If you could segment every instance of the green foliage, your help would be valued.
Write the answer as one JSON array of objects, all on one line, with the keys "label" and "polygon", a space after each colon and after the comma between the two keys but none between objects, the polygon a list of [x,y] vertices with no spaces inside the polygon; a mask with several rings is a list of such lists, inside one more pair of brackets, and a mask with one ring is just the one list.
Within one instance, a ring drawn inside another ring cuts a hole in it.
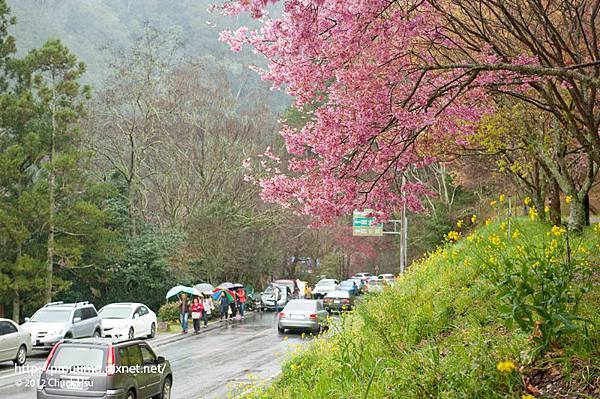
[{"label": "green foliage", "polygon": [[[498,287],[487,278],[490,267],[479,261],[479,250],[475,247],[476,237],[490,243],[490,237],[506,234],[497,223],[478,229],[476,236],[441,247],[426,258],[415,263],[396,285],[380,294],[369,298],[333,327],[335,334],[323,336],[309,343],[305,349],[292,355],[284,367],[282,375],[271,387],[247,395],[253,398],[294,398],[317,397],[342,398],[519,398],[526,393],[523,381],[529,374],[555,368],[563,375],[564,388],[568,393],[570,384],[575,388],[571,395],[594,390],[590,387],[600,375],[596,357],[600,339],[597,328],[600,317],[598,286],[586,294],[580,304],[579,316],[590,320],[585,331],[579,329],[568,335],[562,335],[555,343],[561,349],[538,357],[529,333],[515,326],[508,328],[504,325],[504,302],[497,298]],[[547,240],[548,227],[539,223],[521,221],[521,233],[533,242]],[[585,237],[587,248],[598,243],[598,234],[590,230]],[[587,284],[576,278],[571,283],[580,289]],[[506,251],[516,250],[516,243],[506,242]]]},{"label": "green foliage", "polygon": [[177,320],[179,319],[179,306],[177,302],[171,302],[161,305],[158,312],[158,320],[167,322]]},{"label": "green foliage", "polygon": [[585,330],[586,322],[578,313],[580,301],[589,290],[591,281],[590,254],[593,249],[586,246],[594,243],[571,239],[570,243],[565,228],[554,226],[546,235],[533,240],[519,231],[519,223],[513,221],[511,243],[506,242],[508,232],[504,231],[501,236],[495,235],[490,236],[488,241],[476,240],[477,253],[486,275],[497,289],[497,296],[505,305],[501,307],[502,314],[509,322],[509,328],[514,320],[521,330],[531,335],[538,346],[537,350],[547,350],[551,345],[560,342],[563,335]]}]

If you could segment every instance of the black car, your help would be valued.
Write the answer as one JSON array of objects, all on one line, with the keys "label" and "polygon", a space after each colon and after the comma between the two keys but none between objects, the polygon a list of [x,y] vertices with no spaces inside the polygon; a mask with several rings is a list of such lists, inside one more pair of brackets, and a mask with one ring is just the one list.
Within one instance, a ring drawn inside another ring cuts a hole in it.
[{"label": "black car", "polygon": [[37,399],[77,399],[82,398],[125,399],[170,398],[173,380],[170,364],[165,358],[156,355],[147,343],[137,340],[120,342],[109,339],[96,338],[96,339],[62,340],[53,347],[44,365],[37,390]]}]

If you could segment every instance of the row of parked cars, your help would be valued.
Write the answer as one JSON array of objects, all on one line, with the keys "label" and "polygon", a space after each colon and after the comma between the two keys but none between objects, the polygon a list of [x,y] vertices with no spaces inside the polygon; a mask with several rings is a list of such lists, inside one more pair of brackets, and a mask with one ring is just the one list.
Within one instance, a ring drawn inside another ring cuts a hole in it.
[{"label": "row of parked cars", "polygon": [[42,370],[37,390],[37,398],[42,399],[98,397],[114,399],[170,398],[173,378],[169,362],[161,356],[157,356],[147,343],[136,338],[156,336],[157,315],[145,305],[140,303],[117,303],[106,305],[97,312],[93,304],[86,302],[73,303],[53,302],[45,305],[37,311],[20,326],[11,320],[0,318],[0,362],[11,361],[21,367],[26,361],[28,353],[35,349],[50,351]]},{"label": "row of parked cars", "polygon": [[53,302],[45,305],[37,311],[20,326],[8,319],[0,319],[0,361],[12,360],[19,366],[25,363],[27,355],[34,349],[49,350],[60,340],[90,337],[103,337],[123,339],[132,339],[142,337],[155,337],[157,325],[157,315],[145,305],[140,303],[116,303],[107,305],[97,311],[93,304],[86,302],[71,303]]}]

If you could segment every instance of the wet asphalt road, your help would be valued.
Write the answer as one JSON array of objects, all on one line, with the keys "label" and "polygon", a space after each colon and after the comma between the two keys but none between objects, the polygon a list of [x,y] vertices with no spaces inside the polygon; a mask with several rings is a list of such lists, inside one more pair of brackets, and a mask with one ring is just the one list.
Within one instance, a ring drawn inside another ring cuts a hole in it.
[{"label": "wet asphalt road", "polygon": [[[307,341],[298,334],[279,335],[276,328],[276,319],[274,313],[267,312],[255,314],[245,320],[222,323],[212,329],[196,336],[190,335],[174,342],[163,337],[148,341],[158,354],[164,356],[170,361],[174,378],[172,399],[225,398],[233,394],[249,389],[253,383],[271,378],[278,373],[287,354],[296,347]],[[39,378],[39,373],[17,373],[11,362],[0,363],[0,399],[34,399],[36,395],[35,387]],[[46,355],[42,353],[29,358],[27,364],[35,368],[42,368]]]}]

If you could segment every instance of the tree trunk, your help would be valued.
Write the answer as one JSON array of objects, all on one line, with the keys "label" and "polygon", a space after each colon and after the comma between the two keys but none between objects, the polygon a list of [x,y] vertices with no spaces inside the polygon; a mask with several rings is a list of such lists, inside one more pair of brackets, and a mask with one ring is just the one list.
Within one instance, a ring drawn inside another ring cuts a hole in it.
[{"label": "tree trunk", "polygon": [[562,222],[561,215],[560,188],[557,182],[553,178],[550,193],[550,220],[553,225],[560,226]]},{"label": "tree trunk", "polygon": [[49,162],[50,167],[48,171],[49,175],[49,215],[48,224],[49,232],[47,244],[47,258],[46,281],[44,293],[44,299],[45,303],[51,302],[52,298],[53,272],[53,265],[55,238],[54,236],[55,232],[54,218],[55,214],[55,201],[56,179],[53,162],[55,158],[56,144],[55,145],[56,123],[56,96],[54,93],[51,108],[52,125],[51,130],[51,144]]},{"label": "tree trunk", "polygon": [[12,306],[12,320],[16,323],[20,323],[20,296],[18,286],[15,280],[15,285],[14,296]]},{"label": "tree trunk", "polygon": [[584,208],[584,214],[585,226],[590,226],[590,204],[589,193],[587,193],[584,198],[583,202]]},{"label": "tree trunk", "polygon": [[569,226],[570,230],[578,233],[582,232],[586,220],[584,200],[579,198],[579,196],[573,195],[570,205]]}]

